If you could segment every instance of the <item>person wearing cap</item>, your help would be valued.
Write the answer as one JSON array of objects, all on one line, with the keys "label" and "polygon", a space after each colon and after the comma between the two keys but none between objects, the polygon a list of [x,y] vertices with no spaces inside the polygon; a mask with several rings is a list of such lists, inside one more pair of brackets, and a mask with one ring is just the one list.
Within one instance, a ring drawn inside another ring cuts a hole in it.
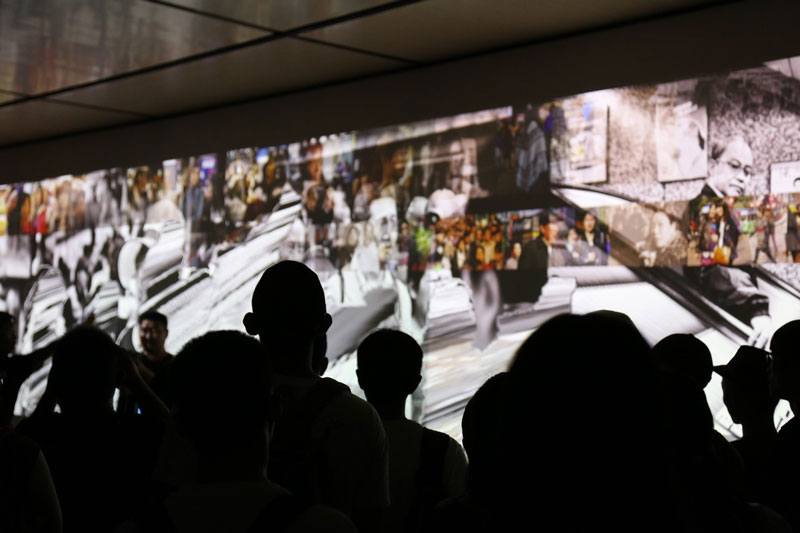
[{"label": "person wearing cap", "polygon": [[562,249],[555,246],[559,230],[559,217],[548,209],[539,214],[539,237],[524,244],[518,266],[519,270],[547,269],[548,266],[562,266],[566,264]]},{"label": "person wearing cap", "polygon": [[765,474],[769,465],[769,459],[776,441],[777,433],[773,419],[778,398],[769,386],[769,355],[766,351],[749,346],[741,346],[734,356],[727,364],[713,367],[715,372],[722,377],[723,400],[734,423],[742,425],[742,438],[731,443],[744,462],[747,496],[750,501],[763,502],[766,498],[766,485]]},{"label": "person wearing cap", "polygon": [[770,346],[771,351],[770,384],[779,397],[789,402],[795,417],[781,427],[778,432],[768,471],[769,495],[768,503],[786,518],[796,531],[800,530],[800,461],[800,420],[796,415],[800,410],[800,320],[794,320],[780,327],[773,335]]},{"label": "person wearing cap", "polygon": [[712,357],[707,345],[691,334],[673,334],[664,338],[653,346],[652,353],[661,368],[690,380],[703,390],[711,380],[713,367]]}]

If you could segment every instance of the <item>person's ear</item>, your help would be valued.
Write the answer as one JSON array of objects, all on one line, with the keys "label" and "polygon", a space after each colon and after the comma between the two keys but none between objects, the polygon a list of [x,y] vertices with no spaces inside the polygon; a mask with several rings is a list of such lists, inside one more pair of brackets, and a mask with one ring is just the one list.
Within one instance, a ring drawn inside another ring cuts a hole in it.
[{"label": "person's ear", "polygon": [[409,392],[409,394],[413,394],[413,393],[419,386],[422,380],[422,375],[419,375],[415,381],[414,382],[413,386]]},{"label": "person's ear", "polygon": [[322,330],[320,333],[320,335],[327,333],[332,324],[332,316],[328,313],[326,313],[322,323]]},{"label": "person's ear", "polygon": [[254,336],[259,334],[257,323],[257,318],[254,313],[248,312],[243,318],[243,324],[247,333]]}]

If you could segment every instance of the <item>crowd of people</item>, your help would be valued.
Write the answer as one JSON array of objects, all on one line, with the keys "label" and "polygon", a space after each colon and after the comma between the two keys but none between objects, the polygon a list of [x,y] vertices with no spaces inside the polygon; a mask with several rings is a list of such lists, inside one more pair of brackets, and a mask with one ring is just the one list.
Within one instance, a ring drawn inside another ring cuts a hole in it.
[{"label": "crowd of people", "polygon": [[[357,347],[357,376],[367,402],[333,379],[325,378],[327,333],[332,323],[318,275],[300,263],[285,260],[265,270],[252,295],[252,309],[242,320],[246,332],[212,331],[192,339],[174,356],[163,347],[169,333],[167,316],[152,311],[139,317],[142,354],[123,350],[89,320],[36,354],[14,355],[16,329],[12,315],[0,313],[0,396],[4,426],[0,430],[0,530],[5,531],[333,531],[337,532],[464,531],[557,530],[789,532],[800,527],[798,420],[791,420],[777,431],[772,418],[779,397],[797,409],[800,398],[800,320],[783,325],[772,337],[771,352],[743,345],[727,365],[713,367],[708,347],[690,334],[671,335],[650,348],[628,316],[609,311],[559,315],[541,326],[518,348],[506,371],[489,378],[468,402],[462,420],[463,444],[406,418],[406,399],[420,385],[424,352],[412,336],[385,328],[369,334]],[[20,381],[49,357],[53,357],[47,388],[32,416],[15,420],[12,409]],[[722,376],[724,401],[734,421],[743,425],[743,438],[730,443],[717,433],[703,390],[714,371]],[[611,339],[598,349],[596,338]]]}]

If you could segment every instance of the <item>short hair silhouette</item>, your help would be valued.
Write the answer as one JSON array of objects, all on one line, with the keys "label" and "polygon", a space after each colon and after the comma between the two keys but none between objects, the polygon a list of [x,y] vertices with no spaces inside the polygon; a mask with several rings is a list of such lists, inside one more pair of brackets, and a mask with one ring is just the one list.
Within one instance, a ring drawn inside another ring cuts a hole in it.
[{"label": "short hair silhouette", "polygon": [[[664,490],[665,480],[657,370],[647,343],[629,319],[617,314],[593,313],[588,315],[560,315],[543,324],[519,348],[510,368],[510,400],[506,402],[505,416],[525,423],[505,424],[504,461],[514,477],[508,485],[524,491],[526,484],[535,481],[549,488],[536,505],[553,519],[568,513],[567,521],[575,522],[564,529],[579,530],[589,527],[589,522],[630,524],[662,513],[663,500],[651,495]],[[514,507],[530,509],[530,500],[512,492],[503,496],[515,502]],[[618,479],[617,488],[612,494],[603,480]],[[571,512],[578,508],[588,511],[587,515]],[[621,500],[626,502],[623,507],[616,507]]]},{"label": "short hair silhouette", "polygon": [[503,462],[498,461],[498,454],[504,453],[503,440],[505,433],[503,425],[506,420],[507,403],[510,399],[508,393],[511,377],[508,373],[503,372],[488,379],[476,392],[466,405],[462,418],[462,426],[463,444],[469,460],[469,478],[468,485],[471,492],[492,491],[492,476],[502,477],[503,473],[499,471]]},{"label": "short hair silhouette", "polygon": [[146,320],[161,324],[166,329],[168,326],[168,321],[167,317],[163,314],[154,310],[152,310],[141,314],[138,318],[138,324]]},{"label": "short hair silhouette", "polygon": [[795,320],[787,323],[776,330],[771,339],[770,349],[774,358],[789,359],[797,358],[800,362],[800,331],[800,320]]},{"label": "short hair silhouette", "polygon": [[262,275],[253,293],[252,300],[252,313],[248,313],[245,318],[245,325],[248,333],[267,336],[261,340],[280,348],[295,348],[310,344],[317,337],[325,333],[330,324],[330,317],[327,313],[325,295],[317,274],[304,264],[293,261],[282,261],[267,269]]},{"label": "short hair silhouette", "polygon": [[[220,447],[227,449],[238,446],[241,438],[258,436],[265,431],[272,416],[269,402],[272,392],[272,373],[269,359],[261,343],[249,336],[237,331],[213,331],[189,341],[177,355],[171,368],[170,378],[173,394],[173,413],[179,428],[200,450],[213,451]],[[226,431],[209,431],[209,424],[223,423]]]},{"label": "short hair silhouette", "polygon": [[658,364],[672,372],[687,377],[703,388],[711,381],[713,365],[711,353],[706,344],[690,334],[674,334],[666,337],[660,341],[653,347],[652,352]]},{"label": "short hair silhouette", "polygon": [[417,342],[409,335],[398,330],[380,329],[367,336],[357,349],[357,360],[359,376],[366,393],[373,398],[394,398],[411,394],[419,383],[422,369],[423,351]]},{"label": "short hair silhouette", "polygon": [[52,366],[49,377],[50,384],[59,404],[64,411],[71,410],[94,409],[99,406],[110,405],[116,385],[119,366],[120,348],[116,345],[108,334],[93,326],[80,326],[65,334],[57,343],[54,350]]}]

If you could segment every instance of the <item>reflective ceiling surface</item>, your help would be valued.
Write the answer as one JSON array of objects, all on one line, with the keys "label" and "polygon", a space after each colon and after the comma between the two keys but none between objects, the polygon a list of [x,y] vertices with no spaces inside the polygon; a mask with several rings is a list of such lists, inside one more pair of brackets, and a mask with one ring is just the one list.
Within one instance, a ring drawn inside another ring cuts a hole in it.
[{"label": "reflective ceiling surface", "polygon": [[0,148],[84,131],[178,114],[437,62],[595,28],[719,4],[726,0],[558,0],[195,0],[0,0]]},{"label": "reflective ceiling surface", "polygon": [[264,36],[269,33],[141,0],[0,0],[0,34],[2,41],[0,48],[0,89],[32,95],[106,78],[126,72],[156,65]]}]

